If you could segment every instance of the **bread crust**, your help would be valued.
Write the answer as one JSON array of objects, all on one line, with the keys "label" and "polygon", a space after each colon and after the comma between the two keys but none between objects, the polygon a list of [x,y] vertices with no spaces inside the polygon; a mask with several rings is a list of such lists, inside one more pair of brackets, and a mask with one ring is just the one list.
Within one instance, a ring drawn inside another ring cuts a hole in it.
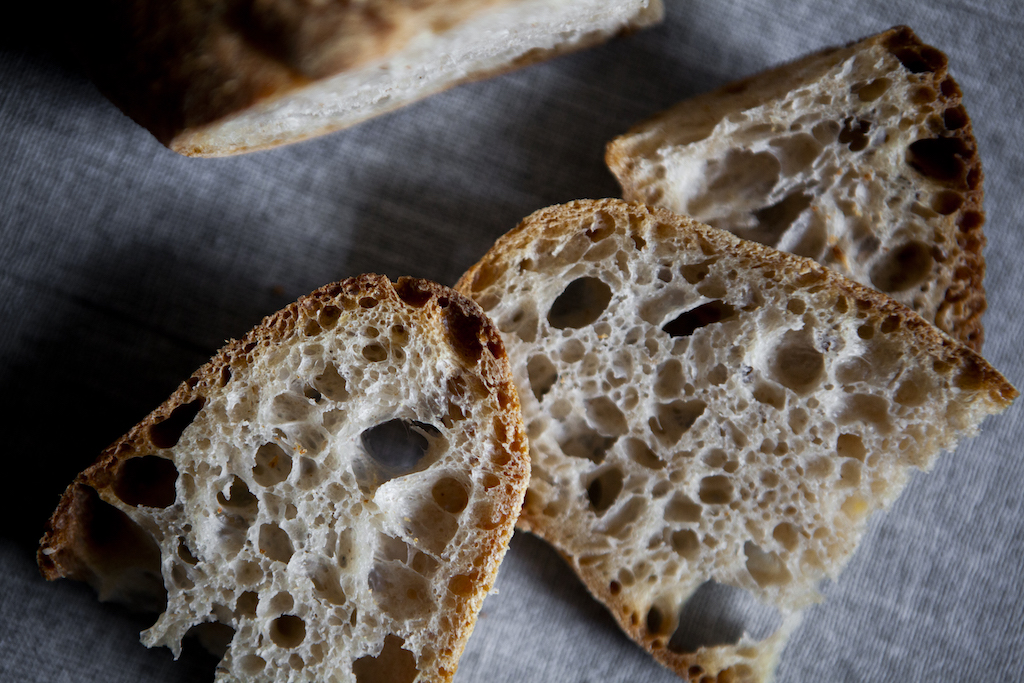
[{"label": "bread crust", "polygon": [[[926,134],[946,146],[959,168],[938,168],[935,160],[923,159],[909,151],[906,158],[908,177],[932,194],[948,191],[963,200],[954,209],[940,208],[938,213],[924,206],[919,210],[936,232],[931,246],[935,262],[930,278],[945,288],[937,303],[912,304],[916,289],[890,294],[916,310],[951,336],[980,352],[985,337],[981,318],[987,306],[983,282],[985,272],[984,249],[983,173],[970,118],[963,105],[961,89],[949,73],[947,55],[922,41],[909,27],[899,26],[841,47],[831,47],[752,76],[724,85],[716,90],[685,101],[636,126],[607,144],[605,160],[622,187],[624,200],[658,204],[656,185],[639,175],[638,164],[643,158],[656,159],[666,147],[687,145],[688,125],[680,127],[678,121],[706,121],[708,125],[729,113],[745,111],[780,98],[814,80],[839,63],[881,47],[903,62],[915,84],[917,96],[935,101],[906,103],[907,109],[927,113]],[[833,246],[818,259],[850,276],[849,263],[858,256]],[[665,207],[681,212],[679,208],[662,203]]]},{"label": "bread crust", "polygon": [[[804,289],[846,301],[852,312],[867,311],[869,320],[884,321],[888,335],[895,335],[895,348],[912,348],[945,370],[965,404],[973,405],[977,413],[955,429],[971,432],[973,420],[1003,411],[1019,395],[1016,389],[977,353],[934,327],[908,308],[874,290],[847,279],[813,261],[756,244],[658,208],[608,199],[578,201],[537,211],[504,236],[459,281],[456,288],[477,300],[503,330],[513,325],[506,338],[520,392],[524,399],[524,416],[535,444],[543,439],[553,450],[556,437],[547,435],[546,423],[567,424],[561,417],[549,421],[543,414],[557,403],[538,404],[530,394],[533,377],[527,370],[527,358],[559,356],[559,351],[519,337],[515,300],[539,294],[521,281],[514,293],[503,294],[505,285],[527,270],[553,277],[552,272],[566,272],[566,281],[594,271],[574,266],[591,261],[588,250],[606,254],[596,259],[628,281],[637,276],[625,257],[616,262],[613,249],[601,252],[599,245],[626,230],[625,244],[633,243],[638,251],[657,252],[662,263],[678,263],[674,254],[658,246],[683,239],[713,259],[734,263],[729,257],[740,259],[752,274],[740,273],[740,278],[782,279],[796,285],[795,294]],[[594,499],[586,481],[607,466],[606,455],[596,459],[596,470],[580,454],[555,451],[534,460],[534,481],[556,490],[583,477],[583,496],[574,487],[568,494],[549,497],[530,489],[518,525],[553,543],[595,597],[607,606],[622,629],[664,665],[686,680],[769,681],[782,648],[799,619],[799,604],[778,598],[786,619],[773,635],[759,642],[743,639],[737,646],[702,647],[695,652],[674,651],[667,646],[670,633],[642,618],[650,603],[637,605],[639,598],[599,569],[601,553],[617,554],[615,539],[586,545],[587,554],[577,554],[562,543],[562,524],[591,528],[589,507]],[[562,389],[557,401],[574,401],[583,381],[573,373],[563,379],[564,366],[559,365],[553,381]],[[638,594],[679,591],[670,584],[641,588],[648,584],[637,577]],[[588,420],[586,424],[600,435],[615,433],[620,440],[639,436],[633,429],[605,432]],[[855,534],[843,530],[842,552],[852,552]],[[656,458],[680,458],[684,461],[699,460],[697,451],[676,457],[659,451]],[[567,426],[559,438],[574,439],[575,428]],[[637,522],[646,540],[652,529]],[[630,469],[620,476],[628,480],[639,473]],[[649,400],[641,387],[639,405]],[[573,538],[580,532],[565,529],[565,536]],[[575,406],[559,410],[575,416]],[[629,495],[642,497],[643,485]],[[927,468],[928,459],[911,463]],[[659,478],[668,476],[655,463]],[[685,484],[673,479],[676,492]],[[633,360],[633,367],[653,361]],[[642,347],[644,335],[641,330],[637,344]],[[678,442],[674,449],[691,448]],[[555,337],[563,342],[575,336]],[[631,301],[631,305],[642,306],[642,301]],[[539,334],[532,326],[528,335]],[[712,297],[727,298],[720,294],[708,294]],[[621,301],[606,310],[614,311]],[[627,498],[624,492],[616,501]]]},{"label": "bread crust", "polygon": [[487,530],[472,550],[475,556],[472,586],[460,585],[459,594],[445,619],[451,626],[438,643],[437,676],[429,680],[450,681],[482,603],[496,579],[498,567],[510,540],[529,479],[529,455],[516,392],[501,337],[488,318],[472,300],[444,286],[425,280],[404,277],[393,283],[384,276],[368,274],[324,286],[267,318],[243,338],[229,342],[165,401],[107,449],[69,485],[46,526],[36,558],[45,579],[73,578],[91,583],[100,590],[101,598],[126,599],[137,607],[160,607],[159,595],[144,595],[136,585],[113,594],[105,574],[111,564],[151,562],[153,551],[159,563],[159,549],[142,546],[153,541],[135,524],[127,524],[139,538],[114,558],[103,536],[115,536],[114,530],[96,527],[92,516],[98,511],[119,519],[124,513],[112,506],[118,503],[117,478],[126,461],[147,454],[167,452],[161,430],[166,425],[180,432],[209,399],[262,356],[298,336],[315,337],[321,333],[320,323],[334,325],[338,315],[358,314],[362,306],[389,306],[412,310],[422,328],[420,332],[449,347],[459,360],[460,371],[477,382],[482,392],[502,408],[493,423],[498,431],[495,459],[502,483],[489,492],[490,521],[482,520]]}]

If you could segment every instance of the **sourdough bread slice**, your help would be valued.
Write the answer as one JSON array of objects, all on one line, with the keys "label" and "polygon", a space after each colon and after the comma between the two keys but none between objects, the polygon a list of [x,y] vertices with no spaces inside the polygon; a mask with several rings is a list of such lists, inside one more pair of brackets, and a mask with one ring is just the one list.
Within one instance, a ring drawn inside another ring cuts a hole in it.
[{"label": "sourdough bread slice", "polygon": [[74,7],[79,52],[88,72],[103,92],[127,114],[173,150],[188,156],[221,156],[263,149],[316,136],[346,127],[460,83],[481,78],[603,41],[618,33],[652,24],[663,16],[661,0],[369,0],[364,2],[322,3],[281,0],[231,2],[224,0],[162,2],[158,0],[104,0]]},{"label": "sourdough bread slice", "polygon": [[[520,526],[552,542],[628,634],[665,665],[689,680],[762,681],[770,678],[778,655],[802,608],[819,599],[816,585],[841,570],[863,534],[868,516],[895,500],[914,468],[928,469],[941,450],[950,450],[988,415],[1004,411],[1018,392],[980,356],[889,298],[806,259],[771,249],[660,209],[613,200],[575,202],[538,211],[505,236],[459,281],[457,288],[477,300],[504,335],[527,426],[533,469]],[[733,617],[746,619],[747,635],[729,623]]]},{"label": "sourdough bread slice", "polygon": [[192,631],[226,651],[215,678],[219,681],[418,682],[450,680],[511,537],[529,477],[529,459],[516,395],[500,336],[474,303],[450,289],[426,281],[366,275],[324,287],[270,317],[243,339],[229,344],[164,403],[111,447],[67,489],[43,537],[37,559],[46,578],[68,577],[88,581],[106,598],[164,611],[141,638],[147,646],[164,645],[179,653],[183,636]]},{"label": "sourdough bread slice", "polygon": [[983,340],[981,317],[985,308],[983,247],[982,172],[972,128],[957,84],[948,73],[946,55],[923,42],[908,28],[898,27],[843,48],[829,49],[688,100],[640,125],[608,145],[606,161],[623,188],[624,199],[660,206],[762,243],[812,258],[855,280],[885,292],[959,340],[980,351]]}]

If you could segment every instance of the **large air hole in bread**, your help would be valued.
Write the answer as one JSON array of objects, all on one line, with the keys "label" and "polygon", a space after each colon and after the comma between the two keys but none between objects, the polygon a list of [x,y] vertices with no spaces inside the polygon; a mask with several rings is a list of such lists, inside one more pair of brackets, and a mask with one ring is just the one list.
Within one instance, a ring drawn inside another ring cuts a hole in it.
[{"label": "large air hole in bread", "polygon": [[712,301],[700,305],[693,309],[685,312],[663,325],[662,329],[672,337],[689,337],[697,330],[708,325],[719,323],[731,319],[735,314],[734,307],[721,301]]},{"label": "large air hole in bread", "polygon": [[550,308],[547,317],[549,324],[556,329],[577,328],[592,324],[604,311],[610,301],[611,291],[608,285],[598,278],[588,277],[577,279],[568,284],[560,295],[555,299]]},{"label": "large air hole in bread", "polygon": [[164,457],[148,455],[127,460],[120,466],[114,485],[114,492],[121,501],[132,506],[144,506],[158,508],[166,508],[174,503],[176,496],[175,489],[178,473],[172,460]]},{"label": "large air hole in bread", "polygon": [[662,619],[678,625],[672,631],[666,648],[677,653],[696,653],[700,648],[736,644],[745,633],[758,641],[768,637],[782,624],[782,618],[778,610],[759,602],[748,591],[710,580],[700,585],[685,603],[676,615],[665,615]]},{"label": "large air hole in bread", "polygon": [[917,287],[926,280],[932,270],[934,262],[930,247],[923,242],[912,240],[893,249],[875,264],[870,273],[871,283],[878,289],[887,293],[901,292]]},{"label": "large air hole in bread", "polygon": [[154,421],[149,428],[149,436],[154,446],[158,448],[170,448],[177,444],[184,430],[190,425],[205,403],[205,399],[200,397],[182,405],[177,406],[166,416]]},{"label": "large air hole in bread", "polygon": [[426,469],[446,448],[441,432],[430,424],[396,418],[383,422],[364,432],[360,437],[362,446],[368,458],[360,478],[370,490],[393,478],[403,476]]},{"label": "large air hole in bread", "polygon": [[385,638],[383,650],[376,656],[366,656],[354,662],[352,669],[356,679],[356,683],[411,683],[419,673],[414,655],[403,647],[405,641],[401,638],[391,634]]},{"label": "large air hole in bread", "polygon": [[86,578],[93,583],[102,599],[128,603],[149,610],[162,610],[167,602],[167,593],[161,576],[160,559],[160,548],[148,533],[127,514],[113,505],[104,502],[92,488],[73,485],[67,495],[82,523],[81,532],[85,562],[89,567],[90,575]]}]

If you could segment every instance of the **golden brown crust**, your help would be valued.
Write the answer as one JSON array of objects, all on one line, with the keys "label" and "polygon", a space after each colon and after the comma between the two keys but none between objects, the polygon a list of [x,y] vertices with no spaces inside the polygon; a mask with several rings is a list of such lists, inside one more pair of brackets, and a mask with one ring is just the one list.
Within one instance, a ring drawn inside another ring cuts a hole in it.
[{"label": "golden brown crust", "polygon": [[[984,335],[981,319],[987,306],[983,282],[985,272],[984,249],[983,173],[970,118],[963,106],[961,89],[948,72],[948,60],[945,54],[924,42],[907,26],[898,26],[884,32],[841,47],[828,48],[794,61],[725,85],[714,91],[683,102],[634,127],[608,144],[605,156],[606,163],[622,184],[624,198],[628,201],[645,201],[645,195],[630,180],[637,157],[653,153],[649,143],[637,142],[632,138],[663,124],[667,143],[673,144],[671,118],[685,112],[688,117],[699,111],[718,111],[719,102],[730,101],[729,108],[747,109],[783,95],[809,73],[834,65],[859,52],[880,44],[901,61],[917,81],[920,97],[934,99],[934,112],[927,118],[928,136],[912,144],[906,160],[923,181],[949,191],[949,196],[958,198],[955,204],[939,210],[947,219],[949,230],[933,246],[935,262],[952,274],[951,283],[935,310],[919,311],[941,329],[978,352],[983,348]],[[838,253],[834,258],[841,262],[847,257]],[[947,239],[957,247],[942,244]]]},{"label": "golden brown crust", "polygon": [[53,549],[52,553],[44,554],[40,548],[36,556],[42,574],[48,581],[66,577],[89,582],[92,573],[83,559],[87,553],[81,528],[88,525],[84,518],[89,513],[86,501],[88,488],[76,482],[67,488],[58,505],[57,509],[48,521],[45,537],[53,540],[45,546]]},{"label": "golden brown crust", "polygon": [[749,646],[749,655],[746,662],[731,665],[711,647],[695,653],[675,652],[666,647],[670,634],[652,633],[645,621],[628,602],[611,592],[606,581],[596,572],[563,555],[567,561],[578,573],[588,590],[597,600],[608,606],[610,612],[623,631],[650,654],[663,666],[692,683],[751,683],[770,680],[778,653],[775,649],[783,643],[788,635],[784,627],[765,642],[760,642]]},{"label": "golden brown crust", "polygon": [[[907,158],[908,163],[922,175],[947,187],[965,200],[954,213],[957,230],[955,238],[961,251],[952,255],[954,279],[936,313],[935,322],[944,331],[976,351],[981,351],[985,339],[981,318],[987,306],[983,282],[985,272],[984,249],[983,173],[970,118],[962,104],[962,90],[948,72],[948,59],[944,53],[926,44],[907,26],[898,26],[872,39],[882,43],[911,71],[927,75],[927,84],[938,93],[941,112],[933,114],[928,120],[933,137],[913,144]],[[953,165],[935,159],[937,146],[941,151],[937,154],[957,160]],[[922,143],[927,145],[915,152],[914,146]]]}]

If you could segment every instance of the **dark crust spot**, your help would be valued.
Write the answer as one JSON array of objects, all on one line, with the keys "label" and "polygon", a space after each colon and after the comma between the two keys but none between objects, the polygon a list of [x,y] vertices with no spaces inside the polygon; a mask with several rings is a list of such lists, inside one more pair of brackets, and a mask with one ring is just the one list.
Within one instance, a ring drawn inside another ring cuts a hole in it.
[{"label": "dark crust spot", "polygon": [[483,345],[481,341],[484,331],[484,326],[481,318],[468,312],[460,305],[449,301],[445,308],[444,323],[453,347],[460,356],[472,363],[479,361],[483,351]]},{"label": "dark crust spot", "polygon": [[957,105],[946,109],[943,114],[943,120],[945,127],[949,130],[957,130],[965,127],[969,122],[969,118],[963,105]]},{"label": "dark crust spot", "polygon": [[953,78],[947,77],[940,83],[940,89],[943,95],[949,98],[958,98],[962,96],[962,92],[958,85]]},{"label": "dark crust spot", "polygon": [[487,342],[487,347],[492,356],[497,359],[501,359],[505,357],[505,350],[500,340],[496,340],[492,339]]},{"label": "dark crust spot", "polygon": [[404,277],[399,279],[395,286],[395,289],[399,297],[407,304],[414,307],[419,308],[427,304],[435,293],[428,287],[423,287],[423,281],[411,278]]},{"label": "dark crust spot", "polygon": [[887,49],[912,73],[941,72],[947,65],[947,58],[941,51],[922,42],[911,29],[904,26],[896,28],[886,42]]}]

